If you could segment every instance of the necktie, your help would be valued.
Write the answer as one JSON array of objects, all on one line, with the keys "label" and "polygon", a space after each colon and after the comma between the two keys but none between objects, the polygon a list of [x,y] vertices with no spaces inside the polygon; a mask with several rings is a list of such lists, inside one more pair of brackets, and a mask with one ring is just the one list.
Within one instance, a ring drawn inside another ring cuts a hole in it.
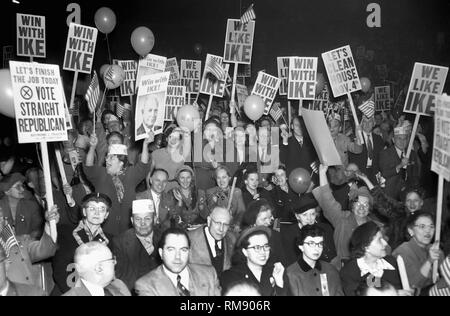
[{"label": "necktie", "polygon": [[160,195],[156,195],[155,193],[154,203],[156,219],[156,223],[159,224],[159,213],[160,199]]},{"label": "necktie", "polygon": [[373,145],[372,141],[369,134],[368,136],[367,134],[367,142],[368,158],[371,160],[373,160]]},{"label": "necktie", "polygon": [[[406,171],[407,166],[406,166],[402,168],[401,171],[401,176],[404,181],[408,180],[407,179],[407,169]],[[401,159],[403,160],[406,156],[403,151],[401,154]]]},{"label": "necktie", "polygon": [[221,257],[222,257],[223,253],[222,249],[219,246],[219,241],[215,240],[215,246],[216,258]]},{"label": "necktie", "polygon": [[181,296],[190,296],[190,292],[182,285],[181,281],[181,277],[179,274],[177,277],[177,289],[180,297]]}]

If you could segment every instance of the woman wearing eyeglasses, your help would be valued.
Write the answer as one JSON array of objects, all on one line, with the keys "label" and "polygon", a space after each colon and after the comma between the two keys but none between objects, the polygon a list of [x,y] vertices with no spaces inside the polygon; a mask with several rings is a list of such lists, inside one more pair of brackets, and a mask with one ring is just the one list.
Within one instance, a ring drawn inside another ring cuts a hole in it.
[{"label": "woman wearing eyeglasses", "polygon": [[428,295],[428,290],[433,284],[432,271],[434,262],[439,261],[441,263],[444,257],[442,252],[439,248],[439,241],[433,242],[435,232],[434,219],[432,214],[422,211],[418,211],[409,217],[407,223],[407,229],[410,240],[401,244],[392,254],[396,257],[400,255],[404,259],[406,270],[411,287],[421,290],[421,295]]},{"label": "woman wearing eyeglasses", "polygon": [[220,279],[223,293],[227,292],[229,288],[239,281],[246,280],[257,286],[263,296],[286,296],[289,292],[289,286],[287,276],[284,268],[281,263],[272,264],[268,263],[271,251],[271,247],[269,241],[271,233],[270,229],[264,226],[258,226],[245,229],[241,234],[237,242],[233,263],[235,263],[231,269],[224,272]]},{"label": "woman wearing eyeglasses", "polygon": [[287,268],[287,274],[289,281],[290,289],[293,296],[343,296],[339,273],[335,267],[324,261],[320,260],[325,244],[325,232],[317,224],[312,225],[307,225],[302,228],[296,239],[296,245],[302,253],[298,258],[298,261],[294,263]]}]

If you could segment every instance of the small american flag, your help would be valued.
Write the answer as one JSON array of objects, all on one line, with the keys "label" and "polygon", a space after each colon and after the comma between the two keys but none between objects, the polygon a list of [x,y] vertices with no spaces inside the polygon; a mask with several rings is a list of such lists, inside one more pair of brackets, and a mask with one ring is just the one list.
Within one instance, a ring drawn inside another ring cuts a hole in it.
[{"label": "small american flag", "polygon": [[241,19],[241,23],[244,24],[245,24],[251,21],[256,19],[256,15],[254,10],[253,8],[254,4],[252,4],[246,11],[242,16]]},{"label": "small american flag", "polygon": [[87,91],[85,96],[85,100],[87,101],[90,113],[94,113],[96,109],[100,94],[100,90],[98,77],[96,72],[94,70],[94,75]]},{"label": "small american flag", "polygon": [[224,80],[226,75],[226,72],[222,66],[213,58],[209,58],[207,65],[206,63],[205,71],[206,73],[210,73],[219,80]]},{"label": "small american flag", "polygon": [[366,116],[366,117],[371,118],[374,116],[375,112],[375,106],[374,99],[374,95],[372,95],[372,97],[368,100],[359,106],[360,111]]},{"label": "small american flag", "polygon": [[280,107],[278,102],[276,103],[274,103],[270,111],[270,114],[272,118],[273,118],[275,122],[279,120],[282,116],[282,111]]},{"label": "small american flag", "polygon": [[117,103],[116,109],[116,113],[119,118],[122,118],[126,109],[121,103]]},{"label": "small american flag", "polygon": [[312,171],[314,174],[318,174],[319,172],[319,163],[316,161],[314,161],[310,166],[312,170]]},{"label": "small american flag", "polygon": [[13,231],[12,227],[8,224],[2,230],[0,234],[0,243],[1,245],[4,249],[6,253],[7,257],[9,257],[10,252],[13,247],[15,246],[19,246],[19,245]]}]

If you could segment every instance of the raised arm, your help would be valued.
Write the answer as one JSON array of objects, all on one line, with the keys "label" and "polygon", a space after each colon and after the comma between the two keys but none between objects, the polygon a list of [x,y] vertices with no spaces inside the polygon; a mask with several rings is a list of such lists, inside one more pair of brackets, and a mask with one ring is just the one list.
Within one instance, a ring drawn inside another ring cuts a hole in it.
[{"label": "raised arm", "polygon": [[93,133],[90,137],[90,147],[86,157],[86,165],[87,167],[91,167],[94,166],[96,148],[98,144],[98,139],[96,135],[94,134]]},{"label": "raised arm", "polygon": [[154,134],[151,130],[148,134],[148,137],[144,140],[142,149],[141,162],[144,164],[148,164],[149,160],[149,152],[148,147],[150,143],[154,142]]}]

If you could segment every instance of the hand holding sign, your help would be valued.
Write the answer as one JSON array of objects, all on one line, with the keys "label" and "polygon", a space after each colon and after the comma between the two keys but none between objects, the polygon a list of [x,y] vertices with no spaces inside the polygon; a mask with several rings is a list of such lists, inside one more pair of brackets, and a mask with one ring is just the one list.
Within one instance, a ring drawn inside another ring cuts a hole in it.
[{"label": "hand holding sign", "polygon": [[10,70],[8,69],[1,69],[0,72],[0,113],[8,117],[14,118],[15,114],[13,94]]}]

